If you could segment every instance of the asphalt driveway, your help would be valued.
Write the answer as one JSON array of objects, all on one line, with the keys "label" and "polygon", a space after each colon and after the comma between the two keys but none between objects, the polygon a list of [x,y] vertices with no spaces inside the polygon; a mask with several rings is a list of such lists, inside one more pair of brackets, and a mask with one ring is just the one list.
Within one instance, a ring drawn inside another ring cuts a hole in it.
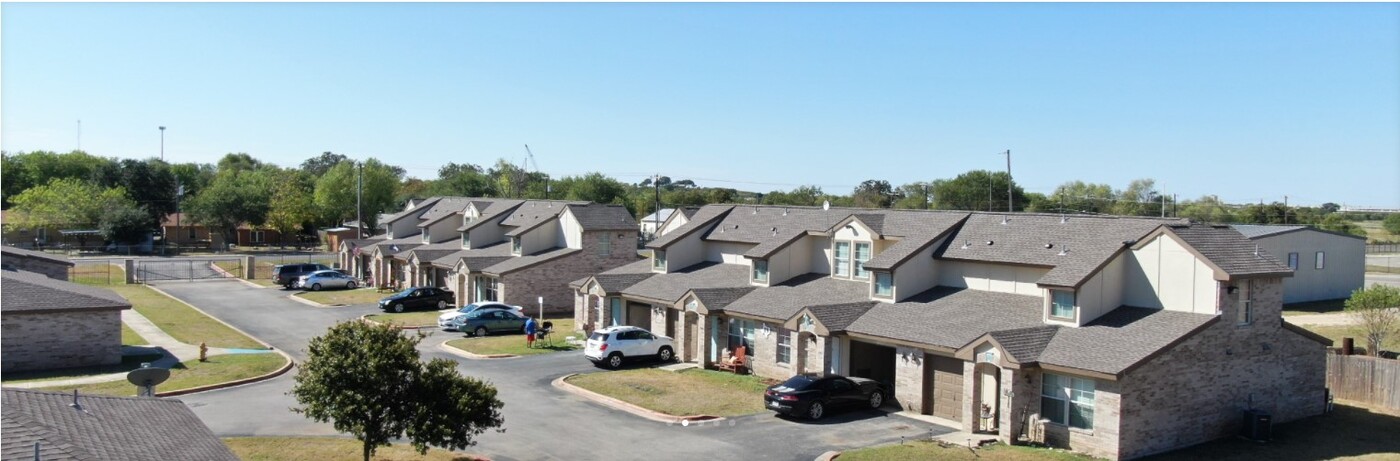
[{"label": "asphalt driveway", "polygon": [[[505,432],[485,432],[470,451],[503,460],[570,459],[609,460],[657,457],[664,459],[811,459],[827,451],[948,433],[951,429],[880,412],[868,411],[834,415],[818,424],[794,421],[765,413],[688,426],[652,422],[555,389],[550,382],[569,373],[598,372],[578,351],[500,360],[467,360],[439,351],[438,344],[461,335],[434,331],[419,347],[425,358],[443,358],[456,361],[460,373],[494,383],[504,404]],[[276,289],[260,289],[229,281],[163,282],[158,287],[302,360],[308,339],[324,332],[333,323],[376,311],[372,305],[319,309],[284,298],[291,293]],[[286,394],[293,386],[292,373],[266,382],[180,397],[219,436],[286,435],[335,435],[329,424],[317,424],[289,410],[296,402]]]}]

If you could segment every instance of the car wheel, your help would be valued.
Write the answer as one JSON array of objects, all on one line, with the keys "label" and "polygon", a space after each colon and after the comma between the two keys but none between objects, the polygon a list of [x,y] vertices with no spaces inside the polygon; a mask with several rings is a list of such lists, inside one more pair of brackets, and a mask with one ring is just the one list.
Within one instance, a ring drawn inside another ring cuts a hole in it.
[{"label": "car wheel", "polygon": [[487,328],[483,326],[475,328],[474,335],[478,337],[485,337],[489,333]]},{"label": "car wheel", "polygon": [[608,356],[607,361],[609,367],[614,369],[622,367],[623,362],[623,356],[619,353],[615,352]]},{"label": "car wheel", "polygon": [[346,284],[346,288],[349,289],[354,289],[358,286],[355,282],[351,281]]},{"label": "car wheel", "polygon": [[447,308],[447,303],[443,300],[439,300],[437,304],[438,311],[439,310],[443,310]]},{"label": "car wheel", "polygon": [[394,303],[393,308],[394,312],[398,313],[402,313],[405,309],[403,304],[401,303]]},{"label": "car wheel", "polygon": [[658,358],[660,362],[670,362],[674,358],[673,351],[670,347],[662,346],[658,352]]},{"label": "car wheel", "polygon": [[290,283],[289,283],[283,286],[285,290],[290,290],[294,289],[294,285]]},{"label": "car wheel", "polygon": [[316,283],[311,286],[311,291],[320,291],[322,286],[318,283]]},{"label": "car wheel", "polygon": [[874,409],[878,409],[884,404],[883,395],[881,391],[874,391],[869,397],[868,401],[870,408]]},{"label": "car wheel", "polygon": [[807,412],[807,416],[809,419],[816,420],[820,419],[824,414],[824,405],[820,402],[814,402],[809,405]]}]

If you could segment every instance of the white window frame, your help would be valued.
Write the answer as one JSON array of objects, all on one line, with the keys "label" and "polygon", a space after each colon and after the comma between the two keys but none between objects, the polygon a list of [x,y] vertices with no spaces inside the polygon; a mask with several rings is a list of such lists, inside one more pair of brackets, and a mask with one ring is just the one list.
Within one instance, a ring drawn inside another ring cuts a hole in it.
[{"label": "white window frame", "polygon": [[461,247],[464,249],[470,249],[470,237],[468,231],[462,231],[460,237]]},{"label": "white window frame", "polygon": [[612,243],[611,234],[607,232],[601,232],[598,242],[597,254],[601,256],[610,256],[612,251]]},{"label": "white window frame", "polygon": [[522,247],[523,245],[519,236],[512,236],[511,239],[511,249],[512,255],[519,256],[522,252]]},{"label": "white window frame", "polygon": [[[836,277],[849,278],[851,274],[849,265],[852,259],[852,249],[853,245],[848,241],[837,241],[833,243],[833,252],[832,256],[833,260],[833,271],[832,275]],[[841,249],[844,244],[846,255],[843,260],[841,254]]]},{"label": "white window frame", "polygon": [[[1042,401],[1041,410],[1041,415],[1052,423],[1077,429],[1092,431],[1094,423],[1093,418],[1095,407],[1095,380],[1048,373],[1044,373],[1042,377],[1041,394]],[[1073,417],[1075,407],[1088,409],[1089,415],[1087,427],[1074,424]],[[1046,399],[1059,401],[1063,409],[1059,414],[1052,414],[1044,403]]]},{"label": "white window frame", "polygon": [[746,355],[749,357],[756,357],[756,349],[755,332],[758,322],[751,320],[732,317],[728,319],[727,333],[728,339],[728,347],[732,352],[742,342],[746,347]]},{"label": "white window frame", "polygon": [[[1053,319],[1073,321],[1077,314],[1077,295],[1074,291],[1068,290],[1057,290],[1051,289],[1048,312],[1048,316]],[[1056,298],[1058,294],[1068,294],[1069,298],[1069,316],[1061,316],[1056,314]]]},{"label": "white window frame", "polygon": [[1252,280],[1244,280],[1238,286],[1238,301],[1237,324],[1243,326],[1252,324],[1254,318],[1252,309],[1254,288]]},{"label": "white window frame", "polygon": [[792,350],[791,331],[780,327],[777,331],[775,354],[775,362],[781,364],[792,364]]},{"label": "white window frame", "polygon": [[[874,281],[874,296],[884,298],[890,298],[893,296],[894,286],[894,281],[892,273],[883,271],[875,272]],[[882,279],[886,281],[883,292],[882,291]]]},{"label": "white window frame", "polygon": [[[853,242],[852,251],[852,264],[853,268],[852,273],[855,279],[867,280],[870,276],[870,271],[866,270],[863,265],[866,262],[873,256],[873,242]],[[866,249],[862,260],[861,251],[862,246]]]},{"label": "white window frame", "polygon": [[653,251],[653,260],[652,269],[658,271],[665,271],[667,262],[666,259],[666,250],[657,249]]},{"label": "white window frame", "polygon": [[752,262],[751,278],[753,282],[762,283],[767,283],[769,280],[768,261],[761,259],[754,259]]},{"label": "white window frame", "polygon": [[429,229],[425,227],[420,229],[421,239],[422,243],[426,244],[430,243],[430,236]]},{"label": "white window frame", "polygon": [[250,243],[265,243],[266,238],[263,230],[250,230]]},{"label": "white window frame", "polygon": [[499,301],[499,295],[495,278],[484,276],[475,276],[473,283],[474,292],[473,297],[475,298],[474,302],[478,302]]},{"label": "white window frame", "polygon": [[1294,271],[1298,270],[1299,266],[1299,262],[1300,258],[1299,253],[1295,252],[1290,252],[1292,253],[1288,253],[1287,260],[1288,267]]},{"label": "white window frame", "polygon": [[1315,254],[1315,270],[1321,270],[1325,269],[1325,252],[1321,251],[1317,251]]}]

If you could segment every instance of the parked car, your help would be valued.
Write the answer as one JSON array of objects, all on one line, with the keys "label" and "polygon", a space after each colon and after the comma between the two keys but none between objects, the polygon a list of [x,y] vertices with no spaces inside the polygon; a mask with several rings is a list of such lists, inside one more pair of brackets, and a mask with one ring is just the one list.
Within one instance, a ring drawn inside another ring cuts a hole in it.
[{"label": "parked car", "polygon": [[283,286],[286,289],[293,289],[300,277],[319,271],[332,269],[323,264],[312,263],[310,264],[287,264],[274,266],[272,278],[275,284]]},{"label": "parked car", "polygon": [[296,284],[298,288],[307,289],[314,291],[319,291],[325,288],[338,288],[353,289],[357,287],[358,283],[353,277],[336,270],[321,270],[307,275],[301,276]]},{"label": "parked car", "polygon": [[828,411],[840,408],[864,408],[879,409],[884,403],[889,391],[884,384],[869,379],[829,375],[802,374],[795,376],[780,384],[768,387],[764,394],[765,407],[776,412],[793,416],[800,416],[815,420],[822,418]]},{"label": "parked car", "polygon": [[479,303],[472,303],[462,307],[460,309],[440,315],[438,319],[438,326],[446,330],[452,330],[457,329],[453,321],[457,318],[465,315],[477,310],[500,309],[521,311],[521,307],[497,302],[481,302]]},{"label": "parked car", "polygon": [[380,309],[385,311],[400,312],[416,309],[435,309],[440,310],[448,308],[455,300],[453,293],[447,290],[431,287],[410,287],[388,297],[381,299],[378,304]]},{"label": "parked car", "polygon": [[596,365],[618,368],[626,361],[641,359],[655,359],[661,362],[670,362],[674,357],[674,347],[672,338],[654,334],[644,329],[633,326],[614,326],[595,331],[587,341],[584,355]]},{"label": "parked car", "polygon": [[483,337],[491,333],[508,332],[525,333],[524,327],[528,317],[519,311],[512,309],[486,308],[488,309],[478,309],[467,314],[461,315],[452,320],[454,329],[464,332],[471,332],[474,336]]}]

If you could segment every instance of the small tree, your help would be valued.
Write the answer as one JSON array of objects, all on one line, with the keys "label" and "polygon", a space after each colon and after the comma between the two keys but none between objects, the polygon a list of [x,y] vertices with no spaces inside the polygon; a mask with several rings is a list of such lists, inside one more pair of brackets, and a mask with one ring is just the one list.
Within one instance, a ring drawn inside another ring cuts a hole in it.
[{"label": "small tree", "polygon": [[443,359],[422,363],[415,347],[424,335],[406,336],[391,326],[351,321],[335,325],[324,335],[310,340],[307,361],[301,365],[291,392],[303,407],[293,409],[319,422],[332,422],[336,430],[351,434],[362,442],[363,460],[368,461],[378,447],[388,446],[393,438],[405,436],[420,454],[425,454],[429,445],[452,449],[462,449],[475,444],[474,437],[489,428],[499,428],[503,423],[495,388],[476,379],[459,375],[453,362]]},{"label": "small tree", "polygon": [[99,229],[104,239],[114,242],[124,244],[135,243],[145,239],[151,229],[149,219],[149,213],[143,207],[129,204],[121,204],[110,209],[102,218],[99,224]]},{"label": "small tree", "polygon": [[1355,319],[1356,323],[1364,332],[1369,354],[1376,357],[1386,337],[1397,332],[1400,327],[1400,288],[1377,284],[1373,284],[1369,289],[1357,289],[1345,303],[1345,309]]}]

